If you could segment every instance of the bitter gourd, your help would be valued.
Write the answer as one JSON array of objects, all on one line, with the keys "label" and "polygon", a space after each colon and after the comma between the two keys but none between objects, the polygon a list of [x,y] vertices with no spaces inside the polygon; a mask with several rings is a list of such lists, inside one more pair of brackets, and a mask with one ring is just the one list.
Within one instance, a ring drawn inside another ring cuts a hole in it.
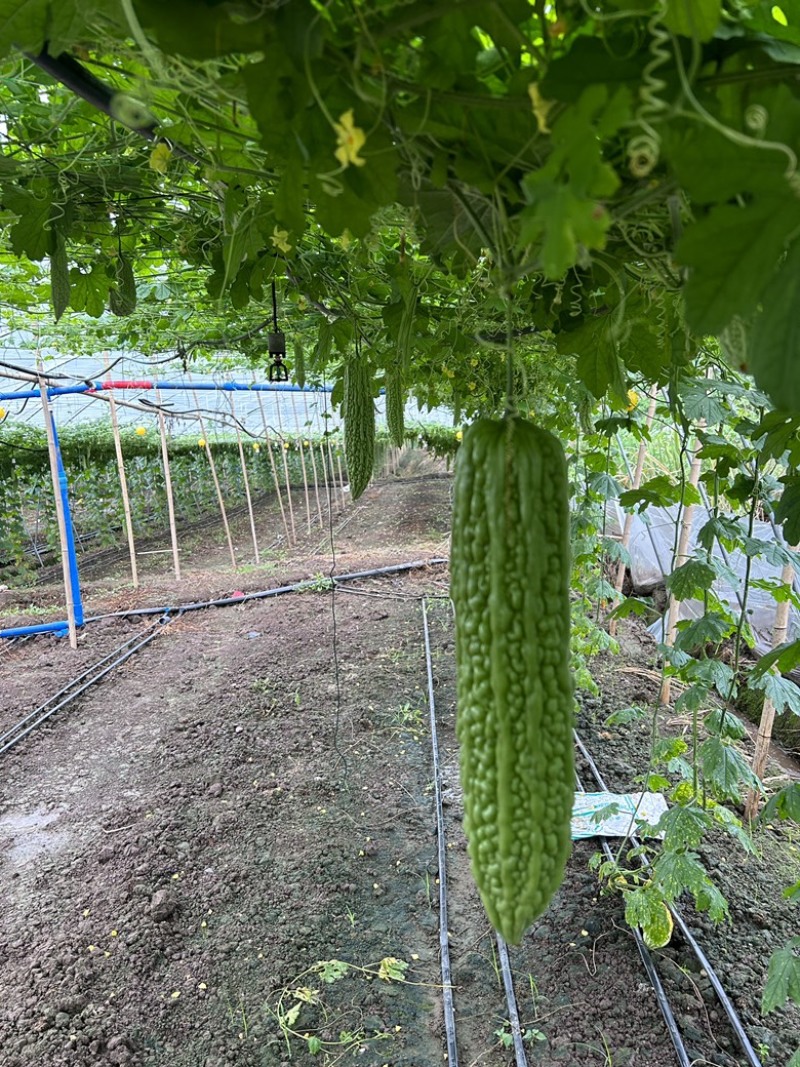
[{"label": "bitter gourd", "polygon": [[499,419],[480,419],[466,430],[456,462],[451,553],[451,592],[456,614],[457,725],[466,832],[474,877],[490,921],[509,943],[517,943],[528,926],[544,911],[561,881],[571,845],[570,822],[573,799],[573,702],[569,655],[570,620],[568,486],[563,448],[552,434],[515,415]]},{"label": "bitter gourd", "polygon": [[405,395],[402,371],[398,365],[387,370],[385,376],[385,397],[387,425],[392,443],[398,447],[402,447],[404,442],[404,421]]},{"label": "bitter gourd", "polygon": [[372,380],[366,360],[360,357],[349,359],[345,366],[343,389],[343,405],[345,454],[352,498],[357,499],[367,487],[373,473],[375,448],[375,412],[372,391]]}]

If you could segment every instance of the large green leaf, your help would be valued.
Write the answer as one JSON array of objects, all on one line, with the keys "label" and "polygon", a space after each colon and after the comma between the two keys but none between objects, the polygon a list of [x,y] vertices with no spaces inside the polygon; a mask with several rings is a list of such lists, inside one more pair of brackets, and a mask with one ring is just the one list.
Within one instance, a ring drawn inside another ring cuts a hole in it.
[{"label": "large green leaf", "polygon": [[700,41],[707,41],[712,38],[721,18],[722,12],[722,0],[668,0],[667,10],[663,20],[665,26],[674,33],[682,36],[694,38]]},{"label": "large green leaf", "polygon": [[766,1015],[790,1000],[800,1003],[800,957],[797,952],[800,947],[800,937],[794,937],[787,945],[773,953],[770,961],[767,980],[762,997],[761,1013]]},{"label": "large green leaf", "polygon": [[[47,37],[47,29],[51,0],[0,0],[0,53],[6,53],[16,46],[35,52],[40,51]],[[75,7],[66,0],[65,6]]]},{"label": "large green leaf", "polygon": [[[800,241],[796,240],[780,269],[762,295],[762,307],[751,331],[748,348],[750,369],[759,387],[765,391],[779,410],[800,411],[800,319],[796,312],[800,298]],[[783,218],[783,226],[790,232],[798,223],[790,213]]]},{"label": "large green leaf", "polygon": [[52,207],[52,191],[49,183],[40,183],[35,193],[22,188],[11,186],[2,193],[4,206],[19,216],[18,222],[11,228],[10,238],[13,251],[18,255],[27,255],[30,260],[42,260],[51,250],[51,235],[48,228]]},{"label": "large green leaf", "polygon": [[[787,237],[800,223],[800,201],[787,191],[786,198],[762,198],[744,207],[725,205],[716,207],[703,219],[689,227],[677,245],[675,254],[678,262],[689,269],[689,277],[685,287],[686,315],[689,326],[698,333],[719,333],[735,316],[746,317],[755,311],[785,250]],[[756,380],[761,388],[769,390],[757,375]],[[800,395],[800,374],[796,385]]]}]

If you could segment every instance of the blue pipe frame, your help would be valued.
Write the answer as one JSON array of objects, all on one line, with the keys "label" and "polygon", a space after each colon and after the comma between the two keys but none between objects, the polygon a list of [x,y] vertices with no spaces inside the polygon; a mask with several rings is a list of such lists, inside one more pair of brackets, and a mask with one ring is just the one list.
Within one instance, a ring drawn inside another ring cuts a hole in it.
[{"label": "blue pipe frame", "polygon": [[[48,399],[63,395],[88,394],[120,388],[145,391],[156,390],[176,390],[191,391],[195,390],[239,392],[265,391],[280,392],[332,392],[332,386],[303,387],[290,383],[219,383],[179,381],[175,382],[147,381],[132,381],[122,384],[117,381],[99,381],[73,386],[51,387],[46,390]],[[84,626],[84,617],[73,525],[69,503],[68,482],[62,459],[59,441],[54,418],[51,411],[51,421],[54,435],[59,489],[64,510],[68,562],[76,626]],[[62,637],[68,633],[68,623],[64,621],[0,629],[0,639],[11,639],[38,634],[49,633]],[[0,393],[0,400],[30,399],[42,397],[41,391],[37,389],[5,393]]]}]

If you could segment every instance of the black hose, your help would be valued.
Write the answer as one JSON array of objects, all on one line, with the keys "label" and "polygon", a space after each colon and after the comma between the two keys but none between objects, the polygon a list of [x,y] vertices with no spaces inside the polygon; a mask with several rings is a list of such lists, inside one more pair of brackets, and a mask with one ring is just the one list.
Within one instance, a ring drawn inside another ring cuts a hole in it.
[{"label": "black hose", "polygon": [[[297,583],[256,592],[246,593],[241,596],[221,598],[194,602],[173,607],[162,607],[124,610],[85,618],[84,623],[100,621],[105,619],[154,615],[169,612],[186,612],[205,608],[229,606],[301,591],[308,591],[316,585],[317,579],[305,579]],[[415,561],[365,571],[336,575],[332,579],[335,584],[395,573],[401,573],[411,570],[449,564],[447,558],[435,558],[430,560]]]},{"label": "black hose", "polygon": [[[750,1067],[763,1067],[745,1031],[740,1018],[732,1002],[728,996],[716,972],[697,941],[689,929],[677,905],[673,903],[668,907],[672,917],[701,966],[705,971],[744,1053]],[[574,731],[575,740],[595,779],[602,790],[608,792],[608,788],[603,779],[594,761],[576,731]],[[635,849],[639,847],[640,841],[632,834],[630,839]],[[640,855],[639,860],[642,866],[647,866],[646,861]]]},{"label": "black hose", "polygon": [[[98,661],[94,668],[104,663],[121,650],[126,649],[101,671],[91,676],[80,686],[51,708],[42,711],[41,715],[32,722],[30,721],[34,713],[27,716],[3,735],[0,741],[10,737],[0,748],[0,755],[2,755],[54,714],[79,696],[163,632],[164,628],[181,616],[179,611],[174,617],[169,613],[164,613],[161,626],[152,626],[147,636],[132,646],[130,641],[125,642],[109,655]],[[79,676],[79,680],[85,679],[93,668]],[[63,691],[51,699],[57,699]],[[47,708],[47,702],[40,711]],[[19,728],[26,724],[24,731]]]},{"label": "black hose", "polygon": [[458,1067],[453,996],[449,950],[446,884],[446,846],[441,784],[441,773],[436,726],[432,663],[426,604],[423,598],[422,611],[426,664],[434,777],[439,877],[439,926],[444,1018],[447,1048],[447,1060],[449,1067]]}]

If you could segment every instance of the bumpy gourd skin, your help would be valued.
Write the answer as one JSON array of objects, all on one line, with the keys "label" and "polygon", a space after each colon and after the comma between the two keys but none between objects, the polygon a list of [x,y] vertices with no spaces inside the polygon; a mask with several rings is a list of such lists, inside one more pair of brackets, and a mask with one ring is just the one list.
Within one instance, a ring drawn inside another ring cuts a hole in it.
[{"label": "bumpy gourd skin", "polygon": [[365,360],[358,358],[350,361],[345,365],[344,382],[344,428],[345,452],[352,499],[358,499],[368,485],[373,473],[375,448],[375,413],[370,372]]},{"label": "bumpy gourd skin", "polygon": [[404,415],[405,399],[401,369],[397,366],[386,371],[385,382],[385,398],[387,425],[392,443],[398,447],[402,447],[404,440]]},{"label": "bumpy gourd skin", "polygon": [[456,463],[451,555],[451,592],[456,614],[457,724],[467,839],[475,880],[491,923],[510,944],[518,943],[527,927],[543,913],[562,880],[571,845],[570,822],[573,799],[573,693],[569,662],[569,525],[566,465],[561,445],[554,436],[519,417],[479,420],[466,430]]}]

